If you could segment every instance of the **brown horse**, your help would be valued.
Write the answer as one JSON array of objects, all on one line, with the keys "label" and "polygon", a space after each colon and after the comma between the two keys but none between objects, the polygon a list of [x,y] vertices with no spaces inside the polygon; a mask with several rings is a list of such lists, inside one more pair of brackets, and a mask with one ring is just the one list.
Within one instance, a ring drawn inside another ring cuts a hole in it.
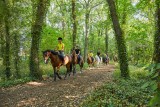
[{"label": "brown horse", "polygon": [[[50,57],[51,61],[51,62],[54,72],[54,81],[56,81],[56,77],[57,75],[59,79],[62,79],[58,72],[59,72],[60,68],[63,64],[62,58],[64,58],[62,56],[58,54],[59,53],[52,50],[45,50],[47,51],[43,51],[43,55],[45,63],[47,64]],[[68,73],[70,77],[70,73],[72,70],[72,60],[71,56],[67,55],[65,57],[65,63],[67,70],[66,74],[65,75],[65,79],[67,76]]]},{"label": "brown horse", "polygon": [[106,57],[103,57],[103,63],[107,65],[108,65],[110,60],[108,56],[104,56]]},{"label": "brown horse", "polygon": [[80,56],[80,62],[78,62],[78,55],[77,55],[75,50],[73,50],[72,53],[72,59],[73,69],[73,73],[76,73],[76,66],[78,63],[80,67],[80,71],[82,74],[82,70],[84,63],[83,57]]},{"label": "brown horse", "polygon": [[92,66],[94,66],[94,61],[92,61],[92,59],[88,53],[87,60],[87,62],[89,66],[89,68]]}]

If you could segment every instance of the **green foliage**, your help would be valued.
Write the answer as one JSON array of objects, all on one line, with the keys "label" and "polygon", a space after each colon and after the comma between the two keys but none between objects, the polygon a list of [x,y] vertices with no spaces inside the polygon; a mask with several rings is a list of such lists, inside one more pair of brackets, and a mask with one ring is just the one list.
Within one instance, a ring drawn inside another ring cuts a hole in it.
[{"label": "green foliage", "polygon": [[146,88],[144,89],[140,87],[147,81],[140,79],[142,80],[133,79],[127,80],[119,79],[115,79],[114,82],[108,83],[107,83],[102,87],[95,90],[92,94],[88,96],[86,101],[83,102],[82,106],[85,107],[128,107],[143,106],[147,106],[149,102],[152,97],[153,92],[150,88]]},{"label": "green foliage", "polygon": [[[41,44],[41,50],[43,51],[49,49],[55,50],[58,43],[58,37],[62,37],[62,31],[58,29],[49,27],[50,26],[45,26],[43,29],[42,37],[41,42],[40,46]],[[71,41],[69,39],[71,38],[67,37],[65,37],[63,38],[63,42],[65,45],[65,52],[68,53],[69,53],[69,52],[71,48]]]},{"label": "green foliage", "polygon": [[159,106],[160,106],[160,91],[158,89],[158,85],[157,84],[159,81],[159,75],[160,63],[156,64],[157,63],[152,63],[154,64],[150,64],[147,68],[146,66],[146,70],[148,70],[150,72],[148,76],[150,79],[151,80],[153,81],[151,82],[146,82],[143,86],[143,88],[149,87],[153,88],[151,89],[156,92],[156,93],[152,99],[151,100],[149,105],[152,107]]},{"label": "green foliage", "polygon": [[[149,73],[146,69],[145,71],[145,66],[141,67],[139,67],[131,65],[129,66],[130,70],[130,78],[135,79],[145,79],[149,74]],[[117,69],[115,71],[113,76],[116,78],[119,78],[120,76],[120,69],[119,71],[118,66]],[[115,65],[117,66],[119,65]]]},{"label": "green foliage", "polygon": [[113,75],[114,79],[112,82],[108,83],[92,92],[82,104],[83,107],[99,107],[97,106],[104,107],[127,107],[144,106],[148,106],[148,105],[150,102],[150,100],[153,96],[154,90],[152,89],[156,87],[152,86],[152,87],[145,86],[146,82],[154,84],[154,81],[148,81],[148,79],[146,78],[149,74],[149,72],[143,67],[130,66],[130,79],[126,79],[120,78],[120,73],[119,68],[117,63],[116,66],[116,70]]},{"label": "green foliage", "polygon": [[4,81],[0,81],[0,87],[9,87],[20,84],[23,84],[27,82],[31,81],[33,80],[29,77],[26,77],[22,79],[10,80]]}]

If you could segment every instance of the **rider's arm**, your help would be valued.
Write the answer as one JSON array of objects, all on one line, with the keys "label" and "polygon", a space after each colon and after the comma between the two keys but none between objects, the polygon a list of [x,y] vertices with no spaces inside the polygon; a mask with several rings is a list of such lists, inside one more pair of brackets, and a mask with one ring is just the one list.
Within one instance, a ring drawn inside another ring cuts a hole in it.
[{"label": "rider's arm", "polygon": [[62,50],[64,50],[64,43],[62,46]]}]

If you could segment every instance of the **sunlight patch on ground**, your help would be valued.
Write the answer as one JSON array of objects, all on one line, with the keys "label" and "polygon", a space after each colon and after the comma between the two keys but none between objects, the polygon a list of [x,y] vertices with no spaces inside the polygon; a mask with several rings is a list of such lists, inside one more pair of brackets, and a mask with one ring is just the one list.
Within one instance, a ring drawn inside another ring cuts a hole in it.
[{"label": "sunlight patch on ground", "polygon": [[72,84],[70,84],[66,83],[68,84],[63,84],[63,86],[67,86],[75,88],[76,86]]},{"label": "sunlight patch on ground", "polygon": [[30,99],[23,100],[19,102],[18,101],[17,107],[20,107],[27,106],[35,104],[35,103],[37,99],[35,98],[28,98]]},{"label": "sunlight patch on ground", "polygon": [[35,82],[28,82],[27,85],[39,86],[43,86],[44,84],[45,83]]},{"label": "sunlight patch on ground", "polygon": [[70,96],[66,96],[64,97],[68,99],[73,98],[78,98],[80,96],[74,96],[68,95]]}]

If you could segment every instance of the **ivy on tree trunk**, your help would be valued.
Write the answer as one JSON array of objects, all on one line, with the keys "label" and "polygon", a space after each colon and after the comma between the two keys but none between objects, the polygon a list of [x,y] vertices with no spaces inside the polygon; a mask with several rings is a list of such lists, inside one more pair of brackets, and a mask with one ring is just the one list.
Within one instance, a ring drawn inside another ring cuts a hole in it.
[{"label": "ivy on tree trunk", "polygon": [[76,15],[76,0],[72,0],[72,16],[73,30],[72,34],[73,40],[73,48],[76,44],[76,40],[77,28]]},{"label": "ivy on tree trunk", "polygon": [[10,60],[10,38],[11,40],[10,35],[10,28],[9,24],[10,14],[9,5],[9,1],[7,0],[2,1],[4,2],[4,17],[5,31],[5,42],[6,40],[5,47],[5,55],[4,53],[5,57],[4,55],[5,68],[5,72],[7,79],[9,79],[11,75]]},{"label": "ivy on tree trunk", "polygon": [[121,76],[126,78],[129,77],[129,73],[128,62],[127,55],[126,46],[123,33],[122,34],[122,29],[121,29],[117,14],[116,9],[115,3],[114,0],[107,0],[109,7],[110,12],[112,21],[113,22],[113,26],[115,33],[115,37],[117,42],[118,54],[120,66],[121,74]]},{"label": "ivy on tree trunk", "polygon": [[43,23],[46,15],[45,16],[47,8],[48,0],[38,0],[37,9],[36,14],[35,21],[33,21],[33,23],[31,31],[32,40],[31,47],[30,62],[30,76],[36,79],[41,79],[42,77],[39,67],[39,47],[41,35]]}]

